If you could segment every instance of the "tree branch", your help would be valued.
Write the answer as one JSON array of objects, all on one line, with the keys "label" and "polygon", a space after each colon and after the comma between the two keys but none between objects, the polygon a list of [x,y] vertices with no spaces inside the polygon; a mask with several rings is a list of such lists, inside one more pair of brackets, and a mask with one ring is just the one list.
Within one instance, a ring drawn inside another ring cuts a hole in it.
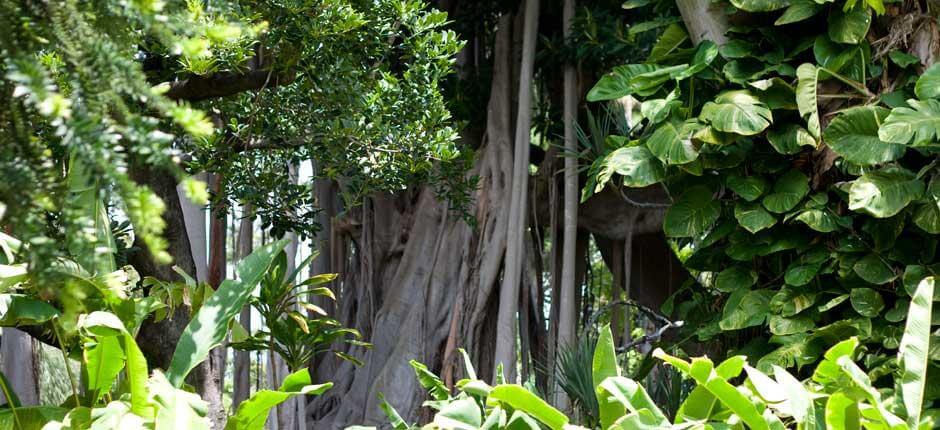
[{"label": "tree branch", "polygon": [[229,72],[222,72],[204,76],[195,75],[188,78],[170,83],[170,87],[165,96],[175,100],[198,101],[229,96],[243,92],[275,87],[292,83],[296,77],[296,72],[292,70],[276,73],[269,69],[255,69],[243,73]]}]

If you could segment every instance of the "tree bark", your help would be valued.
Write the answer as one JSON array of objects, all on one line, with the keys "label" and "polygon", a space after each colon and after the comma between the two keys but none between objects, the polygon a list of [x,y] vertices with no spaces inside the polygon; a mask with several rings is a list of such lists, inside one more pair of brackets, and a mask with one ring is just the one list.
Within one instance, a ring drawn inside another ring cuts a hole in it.
[{"label": "tree bark", "polygon": [[526,214],[528,187],[529,152],[532,114],[532,82],[534,71],[535,50],[537,39],[539,0],[526,0],[525,5],[523,32],[523,44],[519,80],[518,103],[513,161],[512,192],[507,233],[507,244],[503,278],[499,299],[499,309],[497,317],[496,347],[494,358],[494,366],[502,365],[508,381],[516,381],[516,324],[523,259],[524,234],[527,220]]},{"label": "tree bark", "polygon": [[[211,351],[207,362],[208,366],[203,366],[197,371],[206,372],[201,385],[196,387],[200,394],[209,404],[209,416],[216,428],[221,428],[225,425],[226,415],[222,403],[222,395],[226,361],[227,342]],[[211,211],[210,220],[209,261],[207,275],[207,282],[214,290],[218,289],[226,274],[226,264],[227,208],[220,202]],[[210,176],[211,188],[215,194],[221,193],[223,178],[218,174]]]},{"label": "tree bark", "polygon": [[[251,360],[250,351],[234,350],[234,357],[232,411],[237,410],[238,405],[249,398],[251,386],[250,373]],[[242,217],[239,224],[237,244],[237,259],[241,260],[252,252],[254,229],[253,221],[254,215],[252,205],[242,205]],[[240,312],[239,322],[247,332],[251,334],[251,307],[247,306]]]},{"label": "tree bark", "polygon": [[704,40],[711,40],[720,46],[725,44],[728,40],[725,34],[728,28],[727,18],[723,10],[723,6],[719,3],[708,0],[675,0],[693,43],[697,44]]},{"label": "tree bark", "polygon": [[[575,262],[575,248],[577,233],[577,214],[579,198],[577,159],[574,155],[578,153],[575,132],[575,126],[578,105],[576,71],[574,64],[566,63],[564,67],[564,83],[563,110],[565,154],[564,167],[563,242],[559,300],[557,304],[559,308],[559,317],[557,341],[559,346],[566,346],[572,343],[575,338]],[[574,17],[575,0],[564,0],[563,9],[564,36],[567,40],[571,35],[571,28]],[[570,407],[570,401],[563,390],[556,389],[557,396],[556,403],[558,408],[566,412]]]},{"label": "tree bark", "polygon": [[[0,339],[0,361],[2,361],[2,372],[8,378],[12,392],[19,398],[22,406],[34,406],[39,404],[38,362],[36,358],[37,347],[36,343],[30,335],[13,327],[3,327]],[[0,401],[6,401],[4,395],[0,392]]]}]

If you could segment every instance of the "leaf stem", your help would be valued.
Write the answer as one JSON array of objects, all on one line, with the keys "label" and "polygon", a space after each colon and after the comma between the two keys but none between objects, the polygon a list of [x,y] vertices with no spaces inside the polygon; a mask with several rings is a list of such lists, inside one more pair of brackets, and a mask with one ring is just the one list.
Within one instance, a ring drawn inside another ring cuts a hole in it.
[{"label": "leaf stem", "polygon": [[54,318],[51,324],[64,360],[64,364],[72,391],[75,402],[75,406],[78,407],[81,405],[80,403],[78,390],[70,364],[70,361],[65,349],[64,343],[62,339],[61,333],[57,325],[58,318]]}]

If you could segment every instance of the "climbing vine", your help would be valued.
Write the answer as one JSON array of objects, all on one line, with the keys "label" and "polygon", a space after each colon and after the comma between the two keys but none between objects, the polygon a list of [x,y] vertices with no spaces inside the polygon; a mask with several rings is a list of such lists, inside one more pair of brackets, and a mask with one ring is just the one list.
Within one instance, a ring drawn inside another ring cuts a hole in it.
[{"label": "climbing vine", "polygon": [[[674,200],[665,217],[663,229],[687,269],[695,276],[697,284],[678,293],[689,300],[675,299],[673,310],[688,321],[697,341],[719,340],[758,359],[757,367],[801,368],[819,361],[828,347],[854,335],[860,339],[873,380],[890,373],[898,365],[895,357],[913,291],[923,278],[938,271],[937,235],[940,231],[940,178],[936,158],[940,128],[940,67],[915,47],[936,32],[936,20],[916,2],[733,0],[718,10],[728,14],[727,41],[694,43],[674,12],[645,63],[618,66],[596,83],[587,96],[593,103],[630,96],[640,101],[630,133],[608,136],[606,153],[592,164],[584,198],[606,186],[665,187]],[[668,2],[630,1],[623,6],[668,9]],[[936,379],[940,354],[930,353],[930,377]],[[756,330],[766,335],[741,336]]]}]

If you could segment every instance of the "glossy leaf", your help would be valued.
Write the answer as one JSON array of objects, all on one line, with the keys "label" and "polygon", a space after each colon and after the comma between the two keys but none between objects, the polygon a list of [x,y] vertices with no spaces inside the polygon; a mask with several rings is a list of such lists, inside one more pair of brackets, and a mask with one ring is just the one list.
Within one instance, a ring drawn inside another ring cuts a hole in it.
[{"label": "glossy leaf", "polygon": [[704,186],[697,186],[689,189],[667,210],[664,222],[664,230],[667,236],[674,237],[690,237],[702,234],[717,220],[720,214],[720,203],[713,198],[710,190]]},{"label": "glossy leaf", "polygon": [[908,415],[908,423],[911,428],[915,428],[919,425],[927,380],[927,371],[929,363],[928,355],[930,347],[932,312],[935,281],[933,277],[928,277],[921,281],[912,297],[905,325],[904,335],[901,340],[898,355],[898,361],[902,371],[900,380],[903,402]]},{"label": "glossy leaf", "polygon": [[280,253],[288,241],[283,239],[259,248],[240,261],[236,269],[238,276],[238,280],[226,279],[193,317],[181,336],[166,374],[168,380],[176,387],[180,387],[184,379],[192,369],[207,358],[210,351],[222,343],[228,330],[229,324],[246,304],[257,284],[259,283],[276,256]]},{"label": "glossy leaf", "polygon": [[849,190],[849,209],[856,211],[864,211],[878,218],[887,218],[895,215],[913,201],[921,197],[924,191],[924,184],[912,173],[901,168],[889,167],[877,171],[869,172],[854,181]]},{"label": "glossy leaf", "polygon": [[906,150],[906,146],[901,144],[885,142],[878,138],[879,128],[889,114],[888,110],[882,107],[852,107],[836,117],[825,130],[824,139],[831,149],[852,163],[863,165],[881,164],[901,158]]}]

